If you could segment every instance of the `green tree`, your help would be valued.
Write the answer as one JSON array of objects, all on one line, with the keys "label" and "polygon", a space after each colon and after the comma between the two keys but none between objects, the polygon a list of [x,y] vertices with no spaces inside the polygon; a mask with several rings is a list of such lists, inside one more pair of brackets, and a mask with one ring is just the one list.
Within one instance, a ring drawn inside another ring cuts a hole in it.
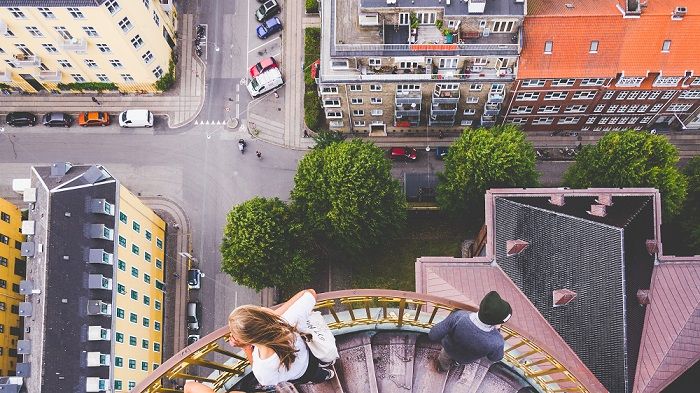
[{"label": "green tree", "polygon": [[399,184],[390,174],[391,164],[384,156],[384,152],[371,143],[358,140],[330,144],[326,148],[313,150],[300,161],[295,180],[295,184],[291,195],[295,209],[320,250],[327,253],[331,250],[358,254],[380,244],[385,240],[393,238],[403,226],[406,218],[405,200]]},{"label": "green tree", "polygon": [[437,188],[437,201],[445,211],[461,218],[469,214],[479,217],[483,214],[483,203],[486,190],[498,187],[530,187],[538,185],[538,173],[535,168],[535,154],[531,143],[527,142],[524,135],[516,126],[501,126],[490,129],[466,129],[450,148],[448,154],[445,158],[445,171],[439,174],[441,180]]},{"label": "green tree", "polygon": [[693,254],[697,255],[700,254],[700,156],[696,156],[688,162],[684,170],[688,182],[687,195],[681,215],[681,225],[683,230],[688,236],[688,245],[691,249]]},{"label": "green tree", "polygon": [[283,290],[299,287],[310,280],[313,261],[302,251],[307,249],[300,244],[299,225],[295,224],[289,207],[277,198],[268,199],[257,197],[234,207],[228,215],[221,247],[222,259],[222,271],[230,275],[234,281],[258,290],[268,287],[277,287]]},{"label": "green tree", "polygon": [[342,133],[338,131],[320,130],[313,138],[316,143],[313,149],[323,149],[335,143],[343,141],[344,137]]},{"label": "green tree", "polygon": [[578,154],[575,162],[564,175],[564,184],[569,187],[576,188],[601,187],[653,187],[659,189],[665,211],[673,215],[678,213],[686,196],[687,180],[677,167],[679,158],[677,150],[664,136],[630,130],[620,132],[612,132],[607,134],[594,145],[584,147]]}]

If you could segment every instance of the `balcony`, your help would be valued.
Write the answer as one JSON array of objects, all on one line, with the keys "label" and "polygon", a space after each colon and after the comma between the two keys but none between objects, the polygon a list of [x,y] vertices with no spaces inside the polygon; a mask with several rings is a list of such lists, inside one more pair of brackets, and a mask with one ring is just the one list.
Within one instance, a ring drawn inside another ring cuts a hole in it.
[{"label": "balcony", "polygon": [[12,72],[8,70],[4,70],[6,71],[0,71],[0,82],[11,82],[12,80]]},{"label": "balcony", "polygon": [[495,125],[496,121],[496,116],[481,115],[481,125],[485,127],[490,127]]},{"label": "balcony", "polygon": [[41,58],[35,55],[15,54],[10,62],[17,68],[36,67],[41,64]]},{"label": "balcony", "polygon": [[60,82],[62,79],[62,73],[60,70],[52,71],[42,71],[44,70],[40,71],[38,79],[45,82]]},{"label": "balcony", "polygon": [[395,102],[397,106],[401,105],[412,104],[416,104],[420,107],[422,100],[422,95],[420,91],[397,91],[395,97]]},{"label": "balcony", "polygon": [[457,109],[457,103],[434,103],[431,107],[431,117],[436,116],[450,116],[454,117],[456,113]]},{"label": "balcony", "polygon": [[64,40],[61,47],[67,51],[82,52],[86,51],[87,47],[87,41],[83,39],[72,38],[70,39]]},{"label": "balcony", "polygon": [[432,101],[433,105],[437,103],[438,104],[442,103],[443,104],[456,104],[459,102],[460,94],[459,90],[444,90],[439,88],[439,86],[436,86],[432,97]]},{"label": "balcony", "polygon": [[501,92],[497,92],[491,91],[488,95],[488,102],[491,103],[502,103],[504,100],[504,94],[501,90]]},{"label": "balcony", "polygon": [[172,0],[159,0],[161,7],[164,11],[169,12],[173,9],[173,7]]},{"label": "balcony", "polygon": [[420,116],[421,106],[420,104],[413,103],[411,104],[397,104],[395,107],[395,112],[396,116]]},{"label": "balcony", "polygon": [[[394,393],[400,385],[405,392],[446,391],[501,391],[506,384],[510,391],[537,391],[542,392],[587,391],[580,381],[567,369],[523,332],[517,332],[506,325],[500,329],[505,341],[505,359],[492,365],[479,362],[464,366],[455,366],[447,373],[437,374],[432,363],[440,349],[440,345],[429,341],[426,332],[455,309],[476,310],[473,306],[430,295],[391,290],[359,289],[319,294],[316,309],[322,313],[336,338],[340,356],[335,365],[337,377],[322,384],[299,386],[301,392],[381,391]],[[182,385],[185,379],[197,380],[208,384],[218,393],[234,390],[250,382],[250,370],[242,352],[227,345],[228,327],[224,326],[189,346],[166,361],[136,386],[131,393],[182,392],[175,384]],[[434,386],[444,386],[443,390],[435,390]]]},{"label": "balcony", "polygon": [[495,116],[499,114],[501,110],[501,104],[499,103],[486,103],[484,109],[484,115],[493,116]]},{"label": "balcony", "polygon": [[0,21],[0,35],[4,35],[6,34],[8,30],[7,25],[1,18]]}]

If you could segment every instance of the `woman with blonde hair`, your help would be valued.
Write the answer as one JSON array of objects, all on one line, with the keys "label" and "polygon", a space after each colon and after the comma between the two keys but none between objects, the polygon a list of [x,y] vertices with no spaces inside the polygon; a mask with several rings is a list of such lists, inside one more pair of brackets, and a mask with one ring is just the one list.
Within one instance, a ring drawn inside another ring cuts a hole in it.
[{"label": "woman with blonde hair", "polygon": [[[311,382],[322,382],[333,378],[335,374],[328,364],[322,364],[308,348],[297,327],[308,319],[316,303],[316,292],[312,289],[302,290],[275,310],[246,304],[237,308],[229,315],[229,328],[231,332],[228,340],[231,345],[242,348],[252,368],[252,372],[261,385],[268,386],[287,381],[296,384]],[[185,386],[185,393],[208,393],[213,391],[205,386],[195,382],[188,382]]]}]

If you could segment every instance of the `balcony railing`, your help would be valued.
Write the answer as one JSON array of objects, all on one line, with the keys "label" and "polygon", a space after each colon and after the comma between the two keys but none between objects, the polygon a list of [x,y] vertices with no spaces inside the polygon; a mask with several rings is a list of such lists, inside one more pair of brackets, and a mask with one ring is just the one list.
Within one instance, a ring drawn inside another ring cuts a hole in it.
[{"label": "balcony railing", "polygon": [[487,127],[494,126],[496,121],[496,117],[494,116],[482,115],[481,118],[481,125]]},{"label": "balcony railing", "polygon": [[342,82],[349,81],[427,81],[434,80],[457,81],[511,81],[515,79],[515,73],[501,70],[494,70],[490,69],[479,72],[458,73],[452,74],[439,73],[408,74],[376,73],[372,74],[344,74],[346,75],[335,74],[325,77],[330,81]]},{"label": "balcony railing", "polygon": [[419,106],[421,105],[422,95],[420,91],[397,91],[395,95],[395,101],[396,105],[415,104]]},{"label": "balcony railing", "polygon": [[14,66],[18,68],[31,67],[35,67],[41,65],[41,58],[35,55],[15,54],[12,59],[11,62]]},{"label": "balcony railing", "polygon": [[8,82],[12,81],[12,75],[11,71],[7,70],[3,71],[0,71],[0,82]]},{"label": "balcony railing", "polygon": [[52,71],[45,71],[41,70],[39,74],[39,79],[46,82],[60,82],[62,79],[62,73],[60,70]]},{"label": "balcony railing", "polygon": [[494,92],[489,92],[488,97],[488,102],[491,103],[502,103],[504,100],[504,93]]},{"label": "balcony railing", "polygon": [[484,115],[492,116],[497,115],[500,113],[501,109],[501,104],[499,103],[486,103],[484,107]]},{"label": "balcony railing", "polygon": [[379,54],[387,54],[391,55],[392,52],[399,52],[412,53],[419,55],[433,53],[448,52],[452,55],[486,54],[491,53],[495,54],[512,52],[513,54],[517,54],[519,50],[519,44],[469,44],[465,43],[445,44],[423,44],[419,43],[413,44],[343,44],[335,43],[334,48],[339,55],[345,52],[361,52],[366,55]]},{"label": "balcony railing", "polygon": [[160,4],[162,9],[167,12],[169,12],[173,9],[172,0],[160,0]]},{"label": "balcony railing", "polygon": [[[475,312],[474,306],[430,295],[391,290],[359,289],[318,294],[316,309],[323,313],[329,326],[336,336],[363,329],[379,330],[388,329],[402,329],[425,332],[457,308]],[[131,393],[182,392],[171,380],[188,379],[208,383],[218,392],[224,392],[250,370],[241,350],[234,350],[226,343],[230,328],[224,326],[187,347],[166,361],[134,388]],[[528,379],[542,392],[589,392],[579,380],[550,354],[535,343],[525,334],[503,325],[501,332],[505,341],[504,362]]]},{"label": "balcony railing", "polygon": [[71,38],[72,39],[67,39],[63,41],[62,48],[67,51],[84,52],[87,48],[87,41],[83,39]]}]

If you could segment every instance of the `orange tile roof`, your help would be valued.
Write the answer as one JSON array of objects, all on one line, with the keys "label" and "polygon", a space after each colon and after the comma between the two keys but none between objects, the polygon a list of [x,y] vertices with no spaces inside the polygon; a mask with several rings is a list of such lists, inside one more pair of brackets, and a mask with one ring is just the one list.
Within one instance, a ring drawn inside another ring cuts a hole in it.
[{"label": "orange tile roof", "polygon": [[[585,1],[574,0],[575,7],[572,12],[561,5],[571,0],[532,0],[528,6],[529,15],[524,20],[524,46],[521,54],[518,78],[614,77],[619,71],[628,76],[644,76],[649,72],[658,72],[670,76],[683,76],[686,70],[692,70],[696,73],[700,72],[700,57],[698,53],[697,33],[700,29],[700,7],[689,8],[689,14],[681,20],[671,20],[672,9],[684,2],[679,0],[649,0],[649,5],[643,12],[640,18],[623,18],[620,12],[615,9],[615,0]],[[553,41],[553,54],[544,54],[545,41]],[[670,52],[662,54],[661,50],[664,40],[671,40]],[[595,40],[599,42],[598,53],[589,53],[590,43]],[[694,8],[695,14],[690,13]]]},{"label": "orange tile roof", "polygon": [[700,331],[700,256],[680,262],[663,262],[654,268],[650,290],[651,302],[647,310],[643,330],[634,384],[634,393],[654,393],[662,390],[700,359],[700,340],[698,335]]},{"label": "orange tile roof", "polygon": [[498,266],[494,266],[487,262],[473,262],[473,260],[457,259],[446,257],[422,257],[416,263],[416,291],[446,298],[477,306],[480,299],[491,290],[496,290],[512,307],[512,316],[507,325],[530,339],[552,355],[574,375],[592,392],[607,392],[604,387],[554,329],[549,324],[527,297]]}]

